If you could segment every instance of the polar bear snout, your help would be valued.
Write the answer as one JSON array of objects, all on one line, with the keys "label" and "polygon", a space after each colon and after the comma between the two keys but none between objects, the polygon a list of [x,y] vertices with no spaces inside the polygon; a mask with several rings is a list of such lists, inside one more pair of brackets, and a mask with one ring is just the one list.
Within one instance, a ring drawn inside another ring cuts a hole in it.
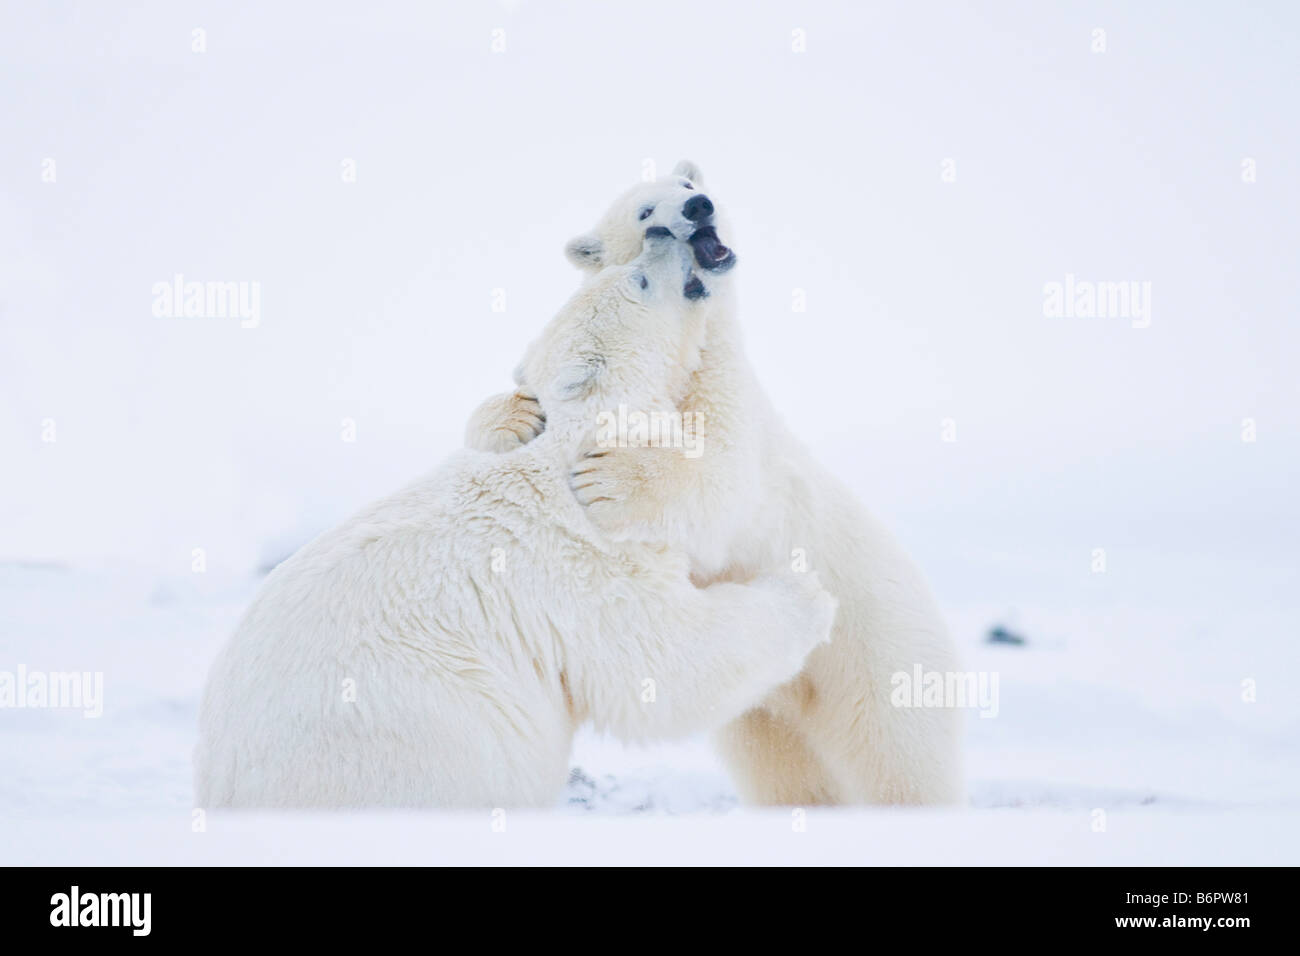
[{"label": "polar bear snout", "polygon": [[684,217],[692,222],[699,222],[713,215],[714,207],[710,199],[704,195],[695,195],[686,201],[682,208],[682,213]]}]

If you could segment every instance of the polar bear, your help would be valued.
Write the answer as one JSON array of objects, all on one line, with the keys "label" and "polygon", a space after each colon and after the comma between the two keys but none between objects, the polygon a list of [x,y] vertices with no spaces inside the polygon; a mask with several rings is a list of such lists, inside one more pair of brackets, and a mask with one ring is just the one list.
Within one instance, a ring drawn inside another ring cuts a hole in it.
[{"label": "polar bear", "polygon": [[372,505],[312,542],[273,571],[212,668],[203,698],[195,766],[197,803],[206,807],[531,807],[553,805],[566,782],[572,735],[584,721],[631,742],[676,737],[725,724],[798,672],[810,648],[828,639],[835,605],[812,574],[766,574],[747,582],[694,586],[686,555],[656,543],[613,543],[595,529],[569,489],[569,472],[601,411],[623,402],[670,411],[681,399],[697,361],[708,315],[682,294],[701,282],[689,278],[690,251],[669,236],[648,238],[643,256],[602,271],[580,289],[529,350],[521,372],[550,412],[546,434],[510,455],[463,451],[431,475]]},{"label": "polar bear", "polygon": [[[694,164],[684,161],[668,176],[637,185],[618,197],[593,230],[567,243],[566,254],[577,266],[592,272],[635,257],[642,228],[650,221],[691,242],[700,268],[712,276],[701,362],[679,410],[705,421],[704,454],[692,459],[667,448],[616,448],[580,460],[570,484],[594,523],[614,540],[664,543],[690,553],[696,581],[738,580],[774,567],[811,566],[840,604],[831,643],[814,650],[800,675],[717,734],[720,751],[744,800],[759,804],[949,804],[962,800],[960,713],[950,709],[904,709],[890,705],[894,674],[956,670],[955,651],[924,577],[890,534],[860,506],[850,491],[816,462],[773,411],[744,355],[733,294],[718,274],[730,270],[737,258],[718,238],[727,232]],[[471,447],[504,450],[545,432],[550,406],[524,375],[517,390],[485,401],[471,420],[467,438]]]}]

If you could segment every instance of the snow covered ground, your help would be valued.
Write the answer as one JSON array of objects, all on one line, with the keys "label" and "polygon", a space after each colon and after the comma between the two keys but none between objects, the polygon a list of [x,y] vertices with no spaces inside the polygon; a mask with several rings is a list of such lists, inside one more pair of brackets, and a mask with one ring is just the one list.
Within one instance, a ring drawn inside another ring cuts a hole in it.
[{"label": "snow covered ground", "polygon": [[794,829],[789,812],[761,811],[664,819],[646,816],[585,818],[528,813],[510,815],[503,830],[494,830],[485,815],[411,813],[211,817],[205,832],[193,833],[188,814],[104,820],[41,818],[22,824],[5,853],[4,863],[51,865],[545,865],[1067,865],[1295,865],[1295,814],[1278,812],[1147,814],[1116,812],[1104,833],[1093,832],[1078,814],[1050,810],[989,812],[917,812],[810,811],[801,830]]},{"label": "snow covered ground", "polygon": [[[103,715],[90,719],[75,711],[11,708],[0,713],[0,863],[462,862],[747,863],[1294,863],[1300,859],[1300,791],[1293,649],[1257,640],[1262,625],[1245,621],[1232,655],[1195,621],[1182,633],[1166,614],[1118,616],[1078,611],[1014,615],[1025,646],[990,645],[982,639],[994,617],[978,608],[950,615],[970,669],[999,674],[996,717],[969,716],[970,808],[961,812],[808,810],[799,830],[791,811],[744,811],[704,739],[638,750],[587,734],[579,737],[566,796],[552,813],[510,813],[502,834],[484,814],[209,814],[195,832],[189,765],[198,696],[206,666],[257,584],[255,577],[222,581],[202,573],[164,580],[140,571],[6,564],[0,567],[0,621],[7,661],[23,661],[30,670],[90,670],[104,673]],[[1257,678],[1256,702],[1242,701],[1241,679]]]}]

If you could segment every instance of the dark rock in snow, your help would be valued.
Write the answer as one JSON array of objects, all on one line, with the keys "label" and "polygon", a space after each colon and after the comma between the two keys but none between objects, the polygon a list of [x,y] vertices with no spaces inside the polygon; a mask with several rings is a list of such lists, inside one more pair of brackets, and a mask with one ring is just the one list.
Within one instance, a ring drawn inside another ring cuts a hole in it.
[{"label": "dark rock in snow", "polygon": [[999,643],[1017,646],[1022,646],[1026,644],[1026,638],[999,625],[990,629],[985,640],[989,643]]}]

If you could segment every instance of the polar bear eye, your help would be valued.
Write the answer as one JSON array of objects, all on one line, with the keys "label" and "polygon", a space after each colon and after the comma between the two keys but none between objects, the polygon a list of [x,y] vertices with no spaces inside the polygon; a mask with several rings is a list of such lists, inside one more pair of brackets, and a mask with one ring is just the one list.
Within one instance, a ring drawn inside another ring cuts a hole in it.
[{"label": "polar bear eye", "polygon": [[639,220],[645,220],[651,215],[654,209],[653,205],[642,209],[638,215]]},{"label": "polar bear eye", "polygon": [[681,184],[683,187],[689,190],[693,190],[693,186],[690,181],[683,180]]}]

